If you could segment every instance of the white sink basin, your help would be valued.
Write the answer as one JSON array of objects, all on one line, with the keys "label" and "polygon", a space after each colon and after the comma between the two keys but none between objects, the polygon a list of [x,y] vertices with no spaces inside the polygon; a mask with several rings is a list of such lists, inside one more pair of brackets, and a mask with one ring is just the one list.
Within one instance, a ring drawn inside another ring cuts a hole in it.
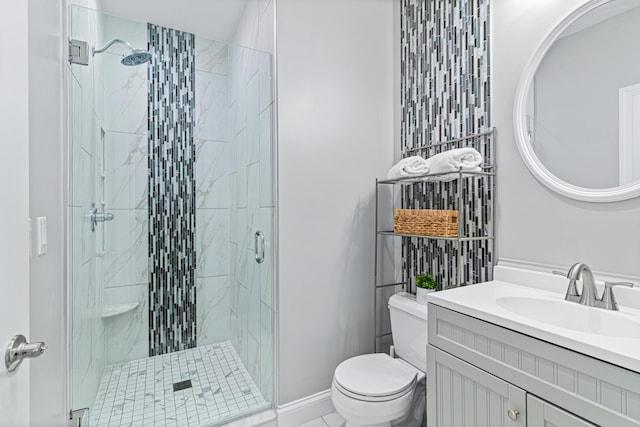
[{"label": "white sink basin", "polygon": [[[640,310],[623,306],[620,311],[610,311],[594,307],[588,307],[564,300],[565,284],[556,292],[494,280],[489,282],[429,294],[428,301],[444,308],[449,309],[543,340],[640,373]],[[625,300],[633,295],[630,293],[625,296]]]},{"label": "white sink basin", "polygon": [[496,299],[497,305],[517,315],[558,327],[585,333],[624,338],[636,339],[640,338],[640,324],[617,312],[593,307],[587,307],[578,303],[559,300],[528,297],[500,297]]}]

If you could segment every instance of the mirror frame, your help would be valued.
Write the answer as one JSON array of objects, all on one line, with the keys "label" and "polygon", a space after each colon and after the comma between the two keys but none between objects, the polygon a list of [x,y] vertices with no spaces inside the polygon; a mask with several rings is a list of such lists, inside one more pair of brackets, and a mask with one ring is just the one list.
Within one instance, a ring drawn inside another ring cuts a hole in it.
[{"label": "mirror frame", "polygon": [[534,177],[544,185],[555,192],[571,199],[590,202],[612,202],[625,200],[640,196],[640,181],[622,186],[598,189],[582,187],[571,184],[558,178],[545,167],[538,158],[529,142],[525,125],[526,103],[530,87],[540,64],[548,51],[559,36],[569,25],[585,14],[597,7],[615,0],[590,0],[572,12],[557,24],[544,39],[526,64],[516,92],[515,99],[513,120],[517,147],[525,164]]}]

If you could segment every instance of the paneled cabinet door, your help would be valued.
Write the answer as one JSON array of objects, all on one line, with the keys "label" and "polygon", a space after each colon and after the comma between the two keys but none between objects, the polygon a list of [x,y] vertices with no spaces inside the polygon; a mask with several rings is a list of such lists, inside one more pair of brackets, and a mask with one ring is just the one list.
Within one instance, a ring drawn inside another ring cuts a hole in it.
[{"label": "paneled cabinet door", "polygon": [[527,427],[596,427],[596,425],[583,420],[574,415],[544,401],[528,393],[527,398]]},{"label": "paneled cabinet door", "polygon": [[450,427],[455,426],[478,427],[525,427],[527,418],[526,409],[526,392],[498,378],[440,350],[429,345],[427,349],[428,362],[427,371],[427,427]]}]

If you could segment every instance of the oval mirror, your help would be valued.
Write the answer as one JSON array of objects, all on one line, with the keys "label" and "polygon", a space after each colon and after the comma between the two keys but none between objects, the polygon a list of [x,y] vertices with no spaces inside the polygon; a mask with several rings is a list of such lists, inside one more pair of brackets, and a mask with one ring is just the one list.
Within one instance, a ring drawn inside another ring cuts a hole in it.
[{"label": "oval mirror", "polygon": [[545,39],[530,60],[522,76],[516,95],[514,114],[514,123],[517,145],[525,163],[534,176],[546,186],[563,195],[574,199],[595,202],[619,201],[640,195],[640,0],[591,0],[565,18]]}]

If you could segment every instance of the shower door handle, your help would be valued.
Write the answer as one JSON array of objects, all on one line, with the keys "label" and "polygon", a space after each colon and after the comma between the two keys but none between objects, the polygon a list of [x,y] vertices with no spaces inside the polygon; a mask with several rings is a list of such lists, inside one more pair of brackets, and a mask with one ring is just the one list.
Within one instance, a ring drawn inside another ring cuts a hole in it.
[{"label": "shower door handle", "polygon": [[255,259],[256,263],[260,264],[264,262],[265,248],[265,239],[264,235],[260,230],[255,233],[254,239]]}]

